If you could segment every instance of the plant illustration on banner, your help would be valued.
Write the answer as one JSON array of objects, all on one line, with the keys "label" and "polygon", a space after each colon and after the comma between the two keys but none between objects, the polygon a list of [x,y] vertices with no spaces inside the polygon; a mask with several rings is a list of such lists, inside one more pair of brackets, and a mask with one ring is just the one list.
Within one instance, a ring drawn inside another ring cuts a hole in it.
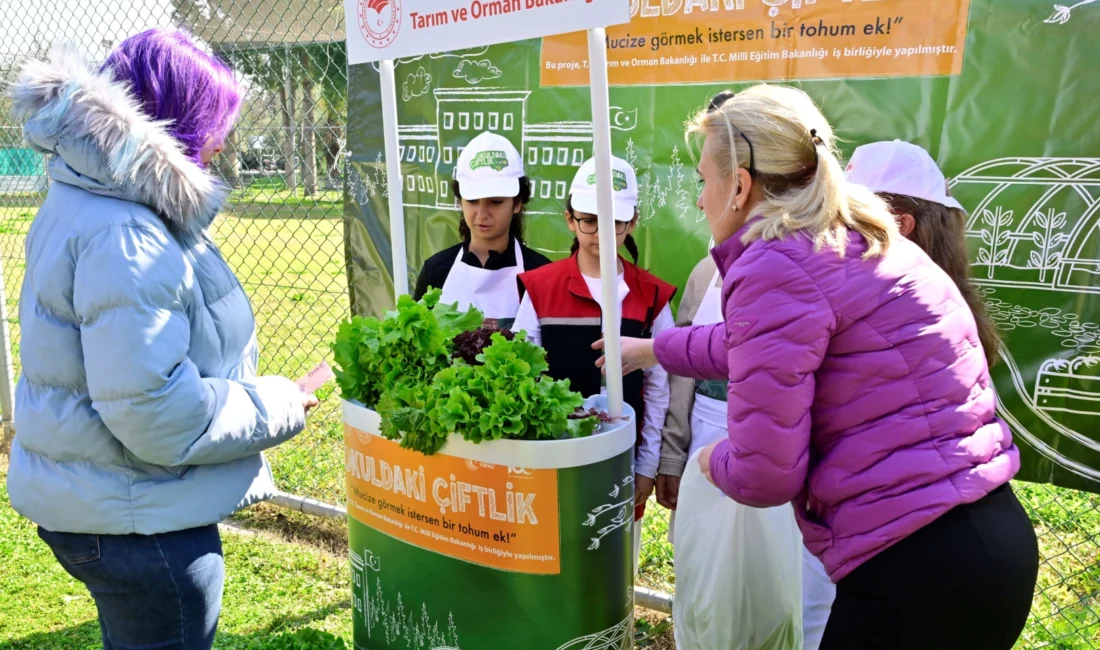
[{"label": "plant illustration on banner", "polygon": [[680,157],[681,153],[679,146],[674,145],[671,154],[671,162],[669,175],[667,181],[667,192],[673,202],[672,206],[675,210],[678,219],[685,220],[692,212],[694,205],[689,193],[688,186],[691,182],[690,176],[685,173],[685,166]]},{"label": "plant illustration on banner", "polygon": [[1054,232],[1063,228],[1066,223],[1066,212],[1055,214],[1053,207],[1046,213],[1040,213],[1035,216],[1036,223],[1040,226],[1041,230],[1032,234],[1038,250],[1031,251],[1029,262],[1033,267],[1040,269],[1040,281],[1045,283],[1048,270],[1057,268],[1061,260],[1062,254],[1059,248],[1069,240],[1069,234],[1062,232]]},{"label": "plant illustration on banner", "polygon": [[625,150],[625,159],[637,173],[639,196],[638,206],[640,223],[644,223],[655,216],[658,209],[666,205],[666,192],[652,170],[652,158],[643,161],[639,159],[638,151],[633,138],[629,138]]},{"label": "plant illustration on banner", "polygon": [[978,251],[978,265],[988,266],[988,277],[993,278],[995,268],[998,264],[1007,265],[1009,252],[1005,247],[1011,236],[1011,232],[1005,229],[1012,225],[1013,215],[1013,210],[1004,211],[999,206],[993,211],[983,209],[981,217],[983,224],[988,227],[980,231],[982,240],[987,247]]},{"label": "plant illustration on banner", "polygon": [[1050,24],[1066,24],[1071,18],[1072,11],[1076,8],[1096,2],[1098,0],[1082,0],[1072,6],[1054,5],[1054,13],[1043,22]]},{"label": "plant illustration on banner", "polygon": [[433,619],[426,603],[422,603],[418,612],[411,608],[406,609],[401,593],[397,593],[396,600],[387,599],[380,574],[375,578],[374,589],[370,589],[371,572],[381,574],[380,558],[365,548],[361,553],[351,552],[353,579],[354,606],[368,633],[368,639],[377,632],[390,645],[400,640],[405,641],[405,646],[413,650],[459,650],[459,635],[453,614],[449,614],[446,624]]},{"label": "plant illustration on banner", "polygon": [[[351,162],[347,165],[348,173],[348,189],[350,196],[362,203],[366,203],[375,197],[388,198],[388,186],[386,182],[382,153],[378,152],[374,163],[359,163]],[[361,167],[366,167],[366,171],[361,171]]]},{"label": "plant illustration on banner", "polygon": [[[587,515],[583,523],[584,526],[589,527],[597,525],[600,516],[609,513],[613,513],[608,523],[596,531],[597,536],[592,538],[587,550],[599,550],[601,540],[608,535],[616,530],[633,525],[633,508],[634,504],[633,483],[633,475],[629,475],[618,484],[614,485],[609,493],[612,502],[603,504],[592,509]],[[625,498],[619,498],[624,489],[626,493]]]}]

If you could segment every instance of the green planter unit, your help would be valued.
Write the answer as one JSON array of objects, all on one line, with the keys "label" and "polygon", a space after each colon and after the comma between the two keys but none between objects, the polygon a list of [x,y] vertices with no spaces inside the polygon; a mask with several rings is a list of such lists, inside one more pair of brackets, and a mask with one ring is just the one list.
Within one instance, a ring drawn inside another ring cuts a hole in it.
[{"label": "green planter unit", "polygon": [[[349,540],[353,579],[355,648],[374,650],[624,650],[633,647],[633,584],[632,561],[634,415],[605,426],[592,437],[551,441],[498,440],[474,445],[454,433],[438,455],[426,456],[379,436],[379,414],[354,402],[344,401]],[[603,398],[591,398],[587,405],[606,408]]]}]

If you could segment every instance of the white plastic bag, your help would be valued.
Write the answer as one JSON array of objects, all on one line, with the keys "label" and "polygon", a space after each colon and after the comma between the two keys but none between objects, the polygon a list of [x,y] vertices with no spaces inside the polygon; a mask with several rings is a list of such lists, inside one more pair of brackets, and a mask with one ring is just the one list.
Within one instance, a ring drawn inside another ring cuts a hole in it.
[{"label": "white plastic bag", "polygon": [[802,621],[802,540],[790,505],[761,509],[741,505],[726,496],[706,479],[699,467],[696,454],[689,460],[681,482],[674,526],[676,591],[673,606],[674,633],[678,650],[800,650],[803,642]]}]

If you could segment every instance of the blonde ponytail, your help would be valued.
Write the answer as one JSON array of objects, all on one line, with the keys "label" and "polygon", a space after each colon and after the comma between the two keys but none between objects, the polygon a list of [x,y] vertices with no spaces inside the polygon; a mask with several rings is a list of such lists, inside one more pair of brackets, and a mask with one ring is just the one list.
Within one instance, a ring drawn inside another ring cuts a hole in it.
[{"label": "blonde ponytail", "polygon": [[745,243],[758,239],[778,239],[797,232],[807,232],[819,248],[832,248],[842,255],[847,247],[849,231],[857,231],[867,242],[866,259],[884,254],[898,229],[887,205],[872,193],[847,181],[840,162],[832,129],[811,98],[802,91],[784,86],[758,85],[749,88],[698,114],[688,126],[688,138],[704,136],[706,149],[721,173],[732,175],[737,166],[749,169],[754,181],[762,190],[761,200],[753,207],[753,215],[762,217],[744,234]]}]

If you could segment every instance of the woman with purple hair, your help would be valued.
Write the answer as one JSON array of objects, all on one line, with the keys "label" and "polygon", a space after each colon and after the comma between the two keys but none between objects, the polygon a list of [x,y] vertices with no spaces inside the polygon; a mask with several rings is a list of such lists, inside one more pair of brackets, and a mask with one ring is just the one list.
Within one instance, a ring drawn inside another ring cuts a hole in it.
[{"label": "woman with purple hair", "polygon": [[236,120],[242,93],[229,69],[180,32],[153,29],[122,42],[98,71],[87,68],[75,55],[63,51],[26,65],[10,91],[28,143],[49,156],[50,189],[26,237],[26,272],[20,302],[22,376],[18,383],[8,488],[13,507],[34,523],[64,569],[88,588],[96,603],[105,648],[211,649],[221,605],[224,569],[217,521],[273,494],[271,471],[260,453],[298,434],[316,400],[287,378],[256,375],[258,353],[253,314],[246,293],[206,232],[228,192],[206,169]]}]

